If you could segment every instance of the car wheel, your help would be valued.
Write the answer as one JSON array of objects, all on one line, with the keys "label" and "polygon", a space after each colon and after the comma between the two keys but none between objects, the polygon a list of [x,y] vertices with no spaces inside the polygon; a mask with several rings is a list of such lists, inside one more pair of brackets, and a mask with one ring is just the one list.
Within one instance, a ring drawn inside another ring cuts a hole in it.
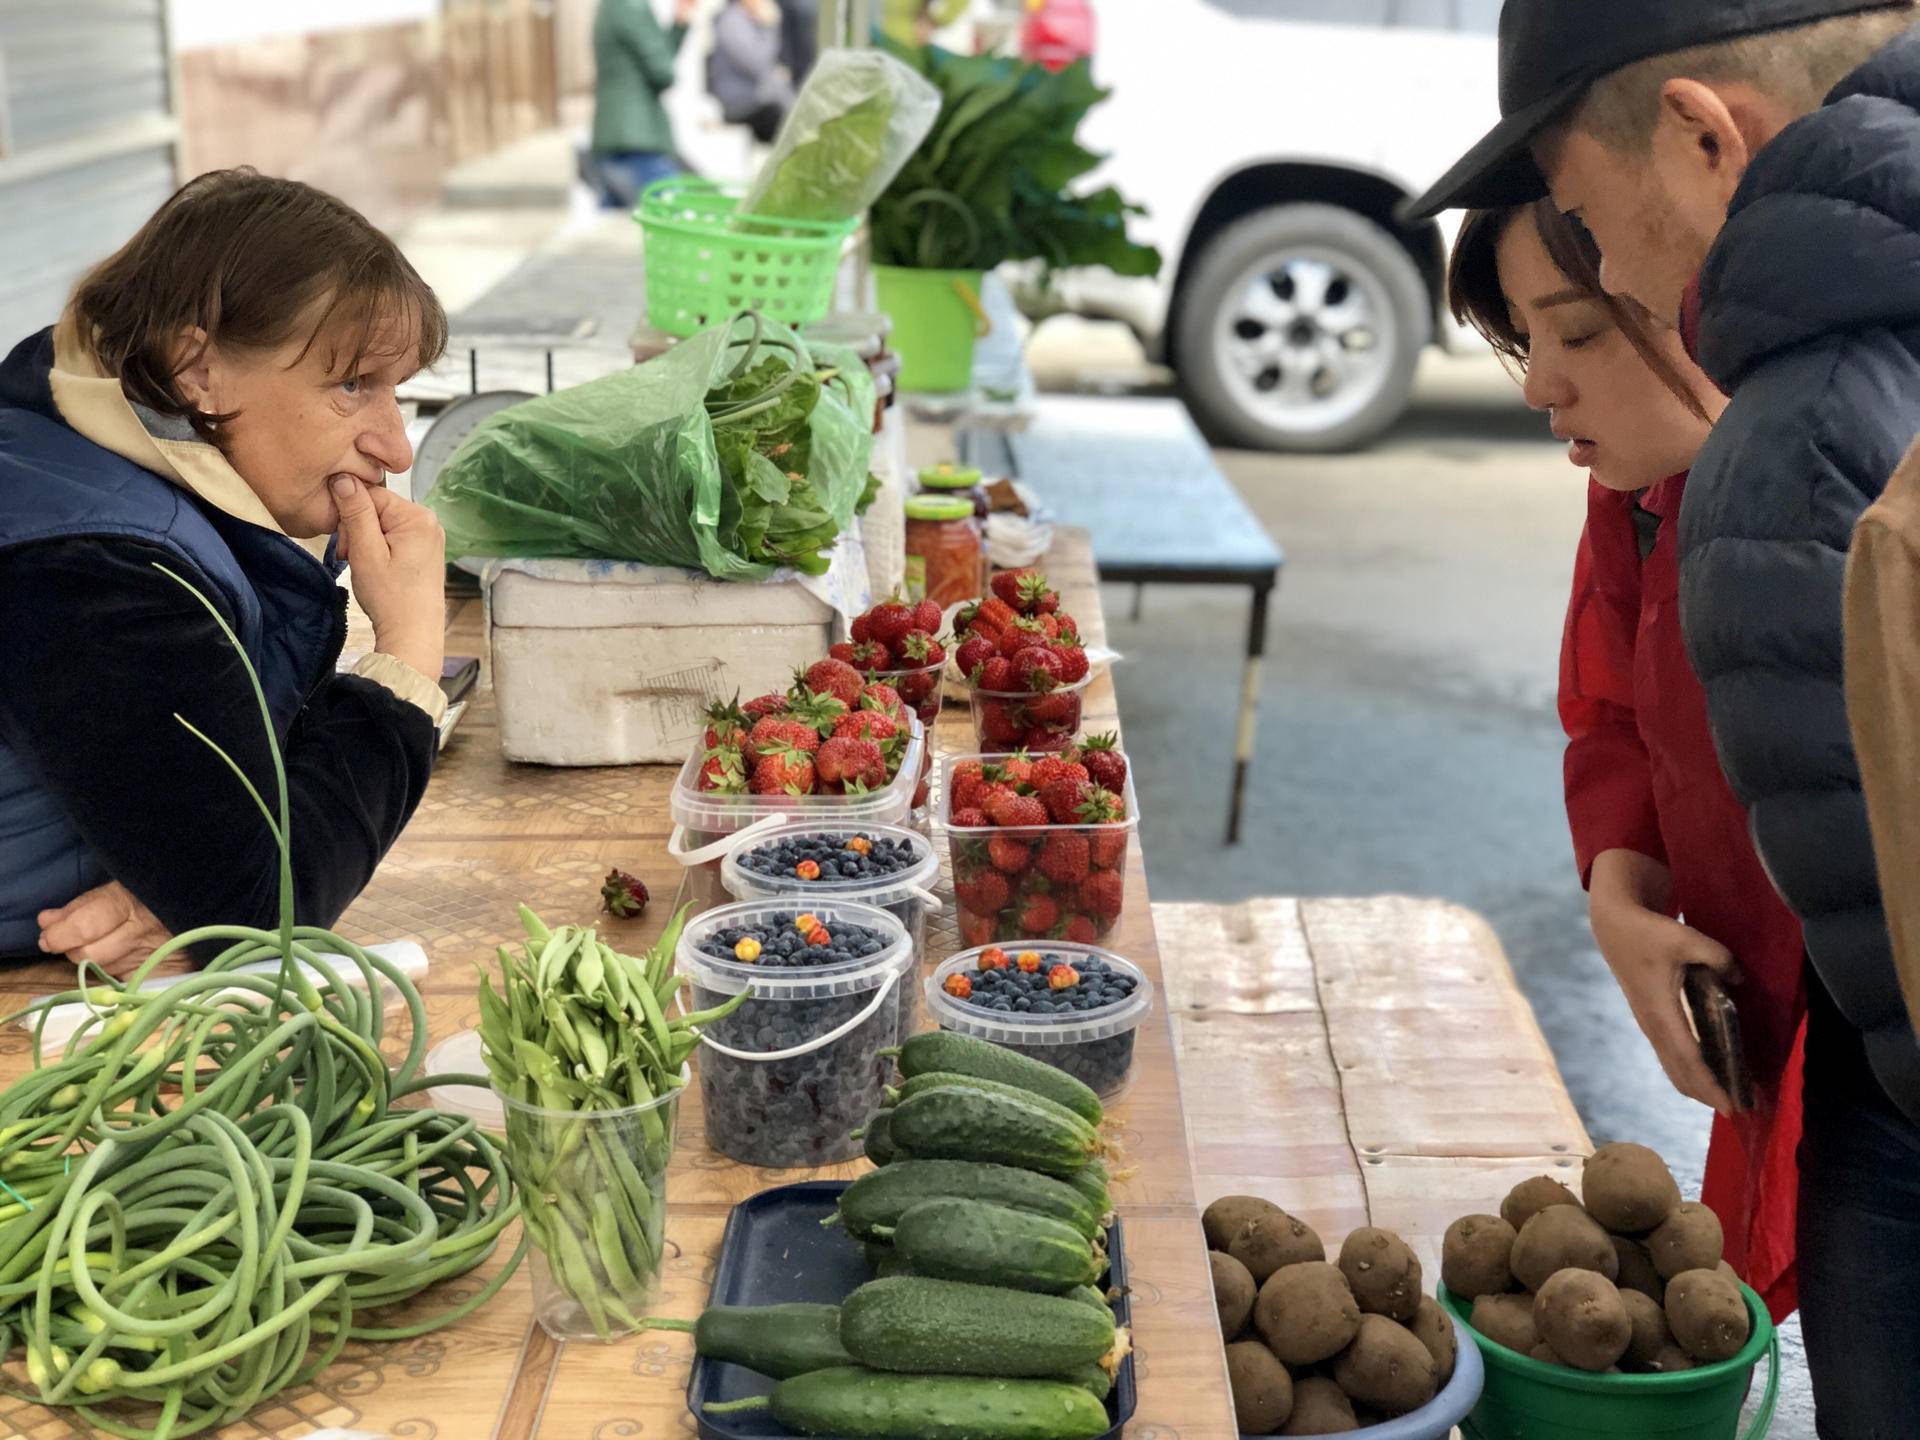
[{"label": "car wheel", "polygon": [[1409,404],[1417,362],[1432,333],[1428,289],[1411,255],[1392,235],[1364,216],[1332,205],[1300,204],[1265,209],[1235,223],[1207,245],[1184,288],[1175,338],[1179,384],[1196,419],[1219,440],[1249,448],[1321,453],[1357,447],[1377,437],[1397,420]]}]

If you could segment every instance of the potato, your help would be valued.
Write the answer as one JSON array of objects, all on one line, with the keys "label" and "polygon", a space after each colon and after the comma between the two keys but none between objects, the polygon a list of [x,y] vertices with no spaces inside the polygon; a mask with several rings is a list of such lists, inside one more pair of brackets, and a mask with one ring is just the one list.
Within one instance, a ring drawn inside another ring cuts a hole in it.
[{"label": "potato", "polygon": [[1740,1276],[1728,1262],[1722,1259],[1716,1268],[1717,1272],[1738,1288],[1743,1283]]},{"label": "potato", "polygon": [[1638,1292],[1653,1300],[1656,1305],[1664,1304],[1665,1283],[1654,1267],[1646,1247],[1637,1240],[1615,1236],[1613,1242],[1618,1260],[1617,1286],[1624,1292],[1630,1290]]},{"label": "potato", "polygon": [[1228,1372],[1240,1433],[1266,1436],[1275,1433],[1292,1415],[1295,1403],[1293,1382],[1286,1369],[1267,1347],[1255,1340],[1227,1345],[1226,1351]]},{"label": "potato", "polygon": [[1382,1314],[1363,1315],[1357,1337],[1335,1362],[1334,1379],[1352,1400],[1390,1415],[1401,1415],[1425,1405],[1438,1392],[1434,1357],[1410,1331]]},{"label": "potato", "polygon": [[1696,1368],[1693,1360],[1677,1343],[1669,1342],[1646,1368],[1651,1373],[1673,1373]]},{"label": "potato", "polygon": [[1312,1365],[1331,1358],[1351,1344],[1360,1329],[1361,1311],[1343,1275],[1335,1266],[1322,1261],[1289,1266],[1273,1274],[1260,1289],[1253,1311],[1254,1325],[1279,1359],[1293,1367]]},{"label": "potato", "polygon": [[1637,1236],[1651,1232],[1669,1217],[1681,1202],[1679,1189],[1662,1157],[1647,1147],[1629,1143],[1614,1143],[1599,1148],[1584,1166],[1582,1191],[1586,1210],[1605,1229],[1618,1235]]},{"label": "potato", "polygon": [[1442,1249],[1442,1279],[1450,1292],[1471,1302],[1483,1295],[1506,1293],[1514,1287],[1510,1262],[1517,1231],[1499,1216],[1470,1215],[1455,1221],[1446,1231]]},{"label": "potato", "polygon": [[1664,1350],[1675,1343],[1662,1306],[1645,1294],[1636,1290],[1619,1290],[1619,1296],[1633,1329],[1626,1354],[1634,1367],[1643,1370],[1651,1370]]},{"label": "potato", "polygon": [[1416,1314],[1408,1328],[1430,1353],[1435,1363],[1437,1385],[1444,1387],[1452,1377],[1457,1359],[1458,1336],[1448,1312],[1433,1297],[1423,1296]]},{"label": "potato", "polygon": [[1276,1271],[1291,1265],[1326,1260],[1325,1246],[1318,1234],[1303,1222],[1281,1211],[1270,1215],[1257,1216],[1246,1223],[1228,1247],[1228,1253],[1247,1267],[1256,1284],[1263,1284]]},{"label": "potato", "polygon": [[1341,1248],[1338,1264],[1363,1314],[1376,1314],[1401,1322],[1410,1321],[1417,1312],[1424,1285],[1421,1262],[1396,1234],[1372,1226],[1352,1231]]},{"label": "potato", "polygon": [[1538,1344],[1529,1352],[1531,1358],[1542,1363],[1557,1366],[1566,1367],[1566,1363],[1549,1344],[1543,1342]]},{"label": "potato", "polygon": [[1679,1346],[1697,1362],[1713,1363],[1733,1358],[1746,1344],[1751,1334],[1751,1317],[1741,1290],[1710,1268],[1682,1272],[1669,1282],[1665,1314]]},{"label": "potato", "polygon": [[1569,1366],[1591,1372],[1602,1372],[1615,1365],[1626,1352],[1632,1336],[1632,1324],[1615,1286],[1603,1276],[1584,1269],[1565,1269],[1549,1278],[1537,1294],[1534,1319],[1538,1333]]},{"label": "potato", "polygon": [[1563,1205],[1580,1206],[1579,1200],[1563,1183],[1542,1174],[1524,1181],[1513,1189],[1501,1204],[1500,1215],[1518,1233],[1534,1215],[1551,1206]]},{"label": "potato", "polygon": [[1311,1436],[1348,1433],[1360,1428],[1352,1403],[1335,1381],[1322,1377],[1300,1379],[1295,1385],[1293,1415],[1279,1433],[1286,1436]]},{"label": "potato", "polygon": [[1677,1207],[1673,1214],[1647,1237],[1646,1244],[1655,1269],[1663,1279],[1670,1281],[1681,1273],[1698,1269],[1713,1270],[1722,1260],[1724,1237],[1720,1221],[1711,1209],[1697,1202],[1686,1202]]},{"label": "potato", "polygon": [[1223,1336],[1228,1343],[1237,1340],[1246,1328],[1257,1293],[1257,1287],[1245,1266],[1228,1255],[1213,1251],[1210,1255],[1213,1287]]},{"label": "potato", "polygon": [[1474,1303],[1469,1322],[1476,1331],[1498,1344],[1523,1355],[1530,1353],[1539,1341],[1533,1315],[1534,1297],[1521,1295],[1480,1296]]},{"label": "potato", "polygon": [[1265,1215],[1285,1215],[1280,1207],[1262,1198],[1249,1196],[1225,1196],[1208,1205],[1202,1216],[1203,1229],[1209,1249],[1224,1252],[1228,1250],[1233,1240],[1249,1221]]},{"label": "potato", "polygon": [[1550,1277],[1565,1269],[1582,1269],[1600,1274],[1611,1282],[1617,1278],[1619,1259],[1609,1235],[1578,1206],[1554,1205],[1539,1212],[1521,1228],[1512,1253],[1513,1274],[1526,1288],[1537,1293]]}]

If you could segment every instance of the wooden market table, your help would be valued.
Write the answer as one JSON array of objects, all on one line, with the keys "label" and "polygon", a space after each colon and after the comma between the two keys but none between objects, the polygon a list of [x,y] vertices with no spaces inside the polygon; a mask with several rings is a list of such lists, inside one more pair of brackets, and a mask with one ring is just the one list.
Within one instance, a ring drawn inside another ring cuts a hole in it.
[{"label": "wooden market table", "polygon": [[[515,907],[524,901],[551,923],[603,923],[616,945],[631,951],[649,944],[665,922],[681,876],[666,851],[673,766],[562,770],[510,765],[500,757],[490,691],[483,688],[447,749],[417,815],[338,931],[361,942],[414,938],[428,950],[432,968],[422,984],[434,1042],[476,1025],[475,965],[492,966],[495,946],[521,938]],[[530,1285],[523,1270],[490,1305],[462,1323],[411,1342],[354,1346],[310,1388],[286,1393],[223,1436],[296,1440],[332,1426],[405,1440],[602,1440],[694,1432],[684,1398],[692,1355],[688,1336],[652,1332],[609,1345],[553,1342],[531,1320]],[[1167,1006],[1162,998],[1139,1032],[1133,1082],[1109,1109],[1135,1175],[1115,1192],[1126,1226],[1138,1359],[1139,1407],[1127,1430],[1132,1440],[1228,1440],[1236,1434],[1202,1237]],[[729,1208],[758,1190],[812,1178],[853,1177],[865,1163],[811,1172],[743,1167],[708,1149],[697,1084],[681,1100],[680,1135],[669,1177],[669,1253],[658,1313],[693,1317],[703,1306]],[[1087,535],[1063,530],[1046,567],[1092,643],[1104,637]],[[1140,849],[1134,848],[1121,924],[1109,943],[1163,984]],[[0,1435],[30,1440],[72,1440],[92,1433],[66,1415],[0,1396]],[[601,878],[615,864],[640,875],[656,898],[644,920],[617,923],[597,914]],[[0,977],[7,1009],[71,982],[52,962]],[[452,607],[449,652],[485,654],[480,602],[470,599]],[[1104,676],[1087,692],[1085,722],[1093,731],[1117,728],[1113,686]],[[26,1033],[12,1026],[0,1035],[0,1082],[16,1078],[30,1062]],[[938,727],[942,749],[973,748],[967,712],[951,706]],[[952,929],[934,922],[927,966],[959,947]],[[491,1269],[440,1288],[441,1306],[473,1292]]]}]

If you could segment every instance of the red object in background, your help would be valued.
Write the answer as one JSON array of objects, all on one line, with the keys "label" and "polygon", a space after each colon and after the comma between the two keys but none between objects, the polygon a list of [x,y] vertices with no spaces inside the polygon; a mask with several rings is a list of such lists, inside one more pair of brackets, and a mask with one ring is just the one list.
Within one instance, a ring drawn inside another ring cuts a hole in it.
[{"label": "red object in background", "polygon": [[1096,24],[1090,0],[1030,0],[1021,36],[1021,52],[1023,60],[1057,72],[1082,59],[1090,59],[1095,50]]},{"label": "red object in background", "polygon": [[1796,1305],[1797,1146],[1802,1126],[1802,1071],[1806,1002],[1800,924],[1768,881],[1749,836],[1746,815],[1718,768],[1703,691],[1686,656],[1679,621],[1677,531],[1685,474],[1658,483],[1638,497],[1640,507],[1660,521],[1651,551],[1642,562],[1632,496],[1590,485],[1588,520],[1578,552],[1562,657],[1558,707],[1570,741],[1565,760],[1566,803],[1583,884],[1598,853],[1627,848],[1663,861],[1671,868],[1675,907],[1690,925],[1730,949],[1744,976],[1732,990],[1759,1102],[1751,1112],[1714,1119],[1701,1199],[1723,1220],[1726,1259],[1761,1296],[1777,1321]]}]

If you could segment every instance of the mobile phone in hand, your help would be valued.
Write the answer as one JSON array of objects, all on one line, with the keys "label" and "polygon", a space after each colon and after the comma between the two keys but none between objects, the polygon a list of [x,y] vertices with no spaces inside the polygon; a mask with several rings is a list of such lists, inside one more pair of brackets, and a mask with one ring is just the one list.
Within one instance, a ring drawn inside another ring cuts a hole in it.
[{"label": "mobile phone in hand", "polygon": [[1689,966],[1684,975],[1683,998],[1706,1065],[1739,1112],[1751,1109],[1754,1102],[1751,1078],[1747,1070],[1736,1004],[1718,975],[1706,966]]}]

